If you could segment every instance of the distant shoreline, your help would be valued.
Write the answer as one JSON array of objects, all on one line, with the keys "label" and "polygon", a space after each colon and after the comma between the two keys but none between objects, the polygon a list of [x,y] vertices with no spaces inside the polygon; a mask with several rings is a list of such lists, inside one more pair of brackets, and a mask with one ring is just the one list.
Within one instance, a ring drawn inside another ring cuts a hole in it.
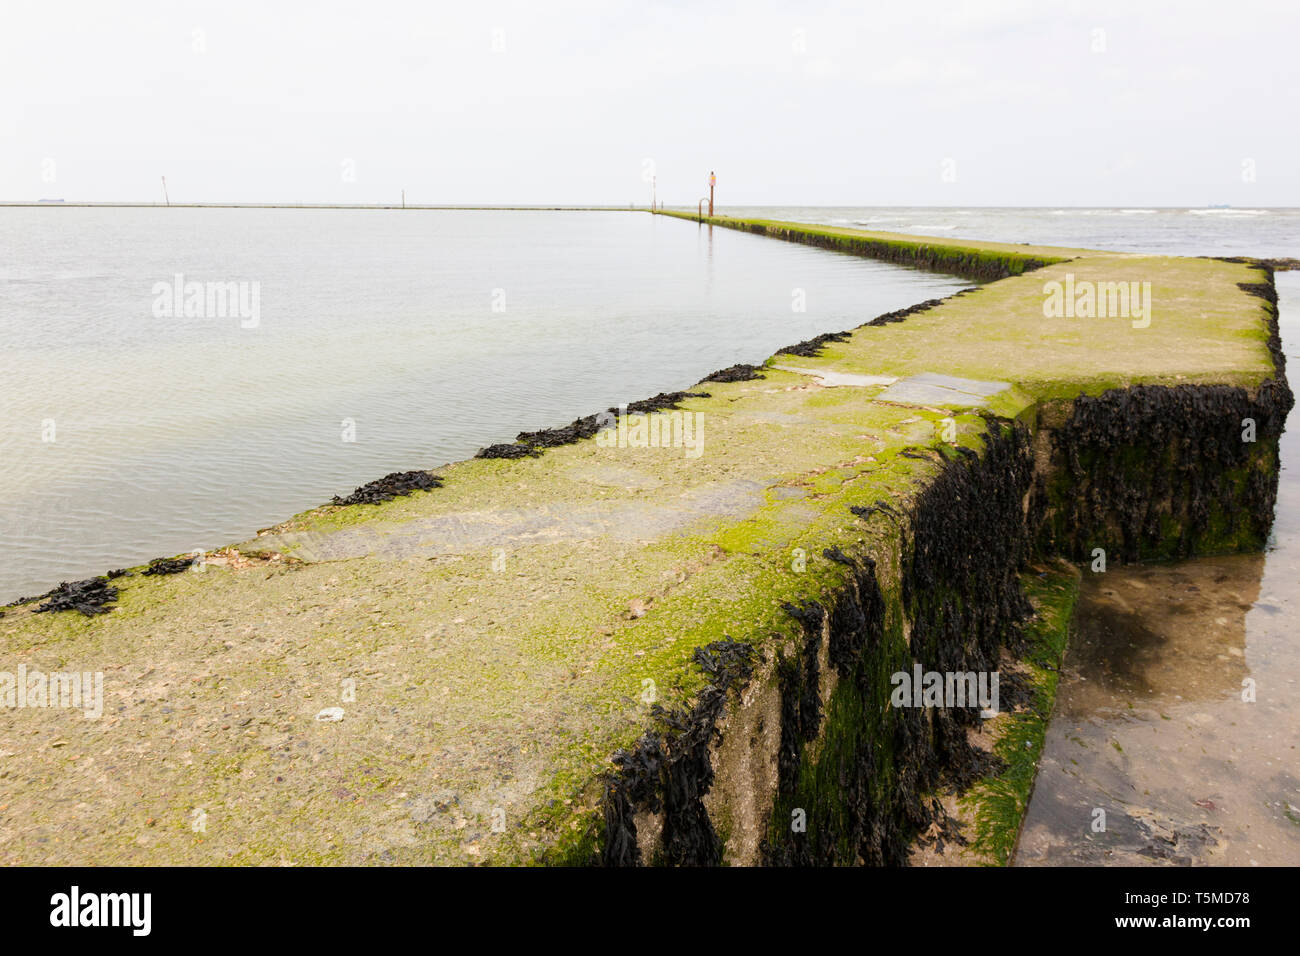
[{"label": "distant shoreline", "polygon": [[[504,205],[476,204],[327,203],[311,202],[186,202],[168,203],[129,201],[0,200],[0,207],[209,208],[427,210],[567,211],[652,211],[648,205],[637,204],[619,205],[508,204]],[[786,209],[791,208],[824,209],[1044,210],[1073,210],[1124,209],[1124,206],[1065,206],[1054,204],[1031,206],[993,206],[977,205],[922,206],[889,204],[867,205],[815,205],[780,203],[749,204],[736,202],[721,208],[748,209]],[[1197,211],[1210,209],[1226,212],[1247,212],[1252,210],[1283,211],[1298,210],[1300,206],[1273,206],[1231,207],[1179,204],[1168,206],[1150,206],[1150,211]],[[660,207],[662,211],[694,211],[696,206],[665,203]]]},{"label": "distant shoreline", "polygon": [[381,210],[444,210],[553,211],[650,211],[648,206],[596,206],[530,205],[445,205],[306,203],[261,203],[227,202],[188,203],[56,201],[0,201],[0,207],[35,207],[46,208],[73,207],[136,208],[236,208]]}]

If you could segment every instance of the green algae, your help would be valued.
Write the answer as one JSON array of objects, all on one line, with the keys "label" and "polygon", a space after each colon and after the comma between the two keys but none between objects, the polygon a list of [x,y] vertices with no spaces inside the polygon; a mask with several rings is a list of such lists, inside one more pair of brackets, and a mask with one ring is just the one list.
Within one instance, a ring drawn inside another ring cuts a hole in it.
[{"label": "green algae", "polygon": [[1063,562],[1047,569],[1023,575],[1024,590],[1036,613],[1025,629],[1026,651],[1022,659],[1025,677],[1031,690],[1031,699],[1026,709],[1001,716],[994,750],[1003,768],[982,778],[959,799],[963,809],[970,813],[974,822],[970,851],[988,865],[1004,866],[1010,864],[1033,789],[1046,732],[1055,702],[1057,687],[1079,585],[1079,571]]}]

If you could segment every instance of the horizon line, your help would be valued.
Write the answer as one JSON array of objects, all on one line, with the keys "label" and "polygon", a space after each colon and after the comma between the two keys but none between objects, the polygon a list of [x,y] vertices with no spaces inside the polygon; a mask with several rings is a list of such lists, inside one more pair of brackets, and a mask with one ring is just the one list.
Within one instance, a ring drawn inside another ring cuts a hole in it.
[{"label": "horizon line", "polygon": [[[268,201],[264,202],[227,201],[184,202],[43,199],[39,200],[0,200],[0,207],[86,207],[129,208],[280,208],[418,210],[466,210],[607,211],[652,211],[650,204],[630,204],[494,203],[361,203]],[[1220,209],[1227,210],[1300,210],[1300,205],[1259,205],[1237,206],[1229,204],[1121,205],[1085,205],[1051,204],[1025,205],[968,204],[948,205],[926,204],[816,204],[781,202],[717,204],[716,208],[893,209],[994,209],[1039,210],[1047,209],[1190,210]],[[657,208],[689,210],[690,206],[664,203]]]}]

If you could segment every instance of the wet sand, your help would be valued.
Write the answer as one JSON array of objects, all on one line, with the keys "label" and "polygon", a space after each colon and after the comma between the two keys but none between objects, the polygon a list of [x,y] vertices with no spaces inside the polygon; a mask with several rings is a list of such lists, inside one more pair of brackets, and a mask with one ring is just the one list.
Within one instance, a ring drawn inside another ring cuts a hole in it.
[{"label": "wet sand", "polygon": [[[1085,578],[1057,705],[1016,860],[1017,864],[1184,864],[1293,865],[1300,861],[1300,717],[1294,705],[1300,676],[1287,621],[1294,597],[1266,572],[1262,555],[1240,555],[1110,571]],[[1105,832],[1092,832],[1097,809],[1105,810]],[[1295,591],[1296,563],[1288,561],[1290,592]],[[1256,701],[1241,699],[1253,680]]]}]

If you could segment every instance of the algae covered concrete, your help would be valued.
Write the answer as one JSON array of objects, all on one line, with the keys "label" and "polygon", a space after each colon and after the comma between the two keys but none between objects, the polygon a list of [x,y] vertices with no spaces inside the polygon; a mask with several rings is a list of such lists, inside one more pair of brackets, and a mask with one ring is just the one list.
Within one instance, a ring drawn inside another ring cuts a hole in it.
[{"label": "algae covered concrete", "polygon": [[710,217],[683,211],[665,210],[658,214],[821,247],[851,254],[946,271],[981,279],[999,278],[1082,255],[1092,255],[1093,251],[1059,247],[939,238],[913,234],[866,230],[773,220],[728,217],[721,215]]},{"label": "algae covered concrete", "polygon": [[[0,710],[0,859],[9,864],[436,864],[609,861],[611,761],[673,715],[689,714],[716,683],[696,649],[742,641],[753,653],[707,740],[711,772],[689,801],[722,847],[720,863],[765,860],[799,787],[781,771],[790,662],[805,654],[801,679],[829,717],[801,750],[799,778],[814,787],[818,746],[870,696],[844,698],[825,642],[815,647],[791,608],[832,604],[849,574],[843,556],[872,563],[893,658],[903,659],[912,625],[901,582],[912,533],[907,515],[945,471],[985,451],[1011,424],[1041,435],[1075,398],[1143,384],[1237,386],[1253,394],[1275,375],[1267,301],[1239,285],[1267,282],[1265,270],[1243,263],[960,242],[911,236],[892,239],[924,262],[966,263],[972,273],[1009,275],[898,322],[858,328],[812,357],[777,356],[756,380],[700,384],[678,409],[650,416],[694,441],[638,446],[640,422],[534,456],[460,462],[436,470],[444,486],[378,505],[316,508],[177,575],[119,577],[120,598],[108,614],[34,613],[35,602],[9,609],[0,622],[1,671],[102,672],[103,716],[53,706]],[[1044,284],[1070,275],[1072,283],[1150,282],[1150,319],[1046,317]],[[638,860],[671,862],[673,814],[650,797],[633,806]],[[933,374],[995,384],[942,401],[890,401],[885,389]],[[857,241],[855,232],[782,224],[783,236],[829,232]]]}]

